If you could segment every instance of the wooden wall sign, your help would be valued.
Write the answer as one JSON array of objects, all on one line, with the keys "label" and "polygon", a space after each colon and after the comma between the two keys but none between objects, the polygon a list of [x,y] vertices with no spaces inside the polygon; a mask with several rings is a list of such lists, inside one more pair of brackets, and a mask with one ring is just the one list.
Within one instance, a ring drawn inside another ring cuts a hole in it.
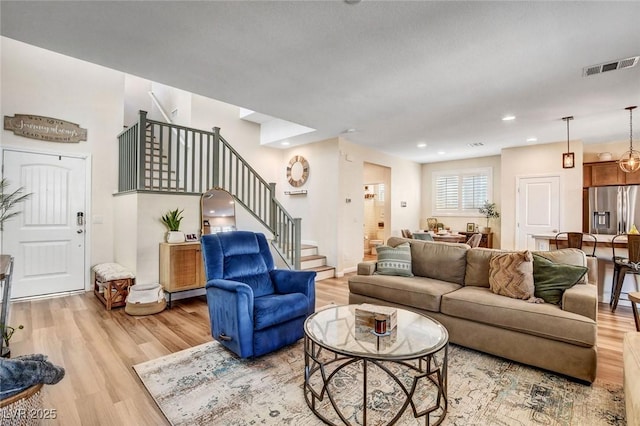
[{"label": "wooden wall sign", "polygon": [[87,129],[80,128],[78,124],[73,123],[54,118],[35,115],[21,114],[15,114],[15,117],[4,116],[4,129],[13,131],[15,135],[46,141],[69,143],[74,143],[87,140]]}]

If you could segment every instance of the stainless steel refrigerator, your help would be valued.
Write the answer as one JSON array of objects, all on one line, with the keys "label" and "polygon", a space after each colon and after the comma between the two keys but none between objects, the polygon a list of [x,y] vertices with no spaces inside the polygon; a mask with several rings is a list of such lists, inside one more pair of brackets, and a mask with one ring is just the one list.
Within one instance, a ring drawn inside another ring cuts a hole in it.
[{"label": "stainless steel refrigerator", "polygon": [[640,229],[640,209],[638,195],[640,185],[628,185],[626,186],[594,187],[589,188],[589,228],[591,233],[596,234],[606,234],[613,235],[621,233],[627,233],[634,224]]}]

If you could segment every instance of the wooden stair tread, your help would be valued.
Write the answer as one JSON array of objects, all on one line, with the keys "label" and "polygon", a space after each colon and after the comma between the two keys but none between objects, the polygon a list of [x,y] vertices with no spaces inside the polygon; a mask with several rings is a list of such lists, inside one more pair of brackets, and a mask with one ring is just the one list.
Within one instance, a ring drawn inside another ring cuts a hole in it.
[{"label": "wooden stair tread", "polygon": [[322,266],[320,266],[303,269],[301,270],[308,271],[315,271],[317,272],[331,270],[335,269],[335,267],[326,265]]},{"label": "wooden stair tread", "polygon": [[320,255],[309,255],[305,256],[301,256],[300,260],[302,261],[300,262],[306,261],[322,259],[326,258],[326,256]]}]

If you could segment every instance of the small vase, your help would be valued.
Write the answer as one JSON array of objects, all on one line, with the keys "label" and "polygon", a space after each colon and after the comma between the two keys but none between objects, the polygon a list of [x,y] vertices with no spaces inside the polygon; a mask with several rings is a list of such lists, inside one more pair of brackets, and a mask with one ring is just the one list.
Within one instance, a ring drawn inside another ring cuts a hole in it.
[{"label": "small vase", "polygon": [[169,243],[181,243],[185,242],[185,236],[183,232],[179,231],[168,231],[166,235],[166,242]]},{"label": "small vase", "polygon": [[10,347],[6,346],[4,346],[3,348],[2,346],[2,351],[0,355],[0,357],[5,358],[10,358],[11,356],[11,352]]}]

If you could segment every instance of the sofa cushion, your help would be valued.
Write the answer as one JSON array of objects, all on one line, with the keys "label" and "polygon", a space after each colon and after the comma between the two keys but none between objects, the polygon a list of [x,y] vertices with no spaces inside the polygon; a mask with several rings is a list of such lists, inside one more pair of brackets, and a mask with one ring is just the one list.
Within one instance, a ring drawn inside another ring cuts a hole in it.
[{"label": "sofa cushion", "polygon": [[449,293],[462,287],[458,284],[446,282],[418,276],[410,277],[371,275],[353,275],[348,280],[350,293],[357,294],[386,301],[394,304],[398,304],[433,312],[439,312],[442,295]]},{"label": "sofa cushion", "polygon": [[533,258],[531,252],[525,250],[524,252],[502,253],[495,253],[492,257],[489,264],[489,282],[491,291],[497,294],[513,298],[533,301],[534,295],[533,264]]},{"label": "sofa cushion", "polygon": [[467,286],[479,286],[489,288],[489,262],[494,254],[503,252],[498,249],[476,248],[472,248],[467,251],[467,258],[464,284]]},{"label": "sofa cushion", "polygon": [[383,245],[376,247],[377,257],[377,263],[376,274],[412,277],[412,270],[411,249],[408,242],[392,247]]},{"label": "sofa cushion", "polygon": [[544,303],[540,304],[528,303],[522,300],[505,297],[495,294],[489,289],[481,287],[469,286],[442,296],[441,305],[441,313],[456,317],[516,331],[587,347],[595,346],[596,340],[596,322],[590,318],[570,312],[564,311],[557,305]]},{"label": "sofa cushion", "polygon": [[579,280],[583,278],[587,271],[587,267],[556,263],[544,257],[537,254],[533,254],[533,269],[535,292],[535,296],[544,299],[545,302],[560,305],[564,291],[576,284]]},{"label": "sofa cushion", "polygon": [[412,266],[412,273],[416,276],[420,276],[462,285],[464,282],[466,263],[466,253],[470,247],[464,244],[435,242],[395,237],[391,237],[387,242],[388,245],[393,247],[405,242],[409,242],[411,248]]}]

